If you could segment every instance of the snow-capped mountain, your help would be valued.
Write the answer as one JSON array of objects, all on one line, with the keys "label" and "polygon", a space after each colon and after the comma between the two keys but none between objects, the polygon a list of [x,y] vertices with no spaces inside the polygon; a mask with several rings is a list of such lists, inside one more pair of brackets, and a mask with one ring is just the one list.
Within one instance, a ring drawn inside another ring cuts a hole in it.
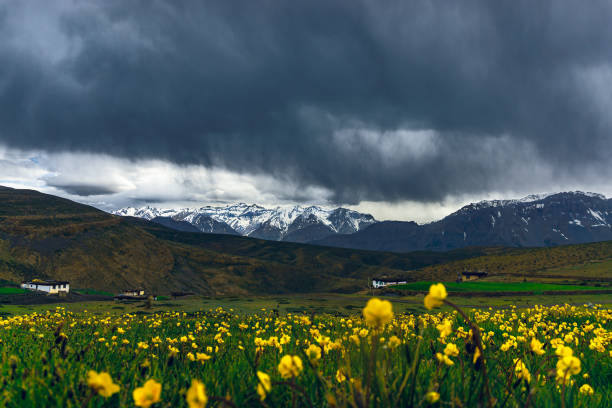
[{"label": "snow-capped mountain", "polygon": [[267,208],[255,204],[249,205],[242,203],[225,206],[206,206],[198,208],[166,209],[159,209],[149,206],[138,208],[130,207],[117,210],[113,214],[123,216],[132,216],[154,221],[161,219],[169,219],[179,222],[188,222],[202,232],[225,233],[235,233],[245,236],[265,239],[298,242],[306,242],[337,234],[351,234],[377,222],[372,216],[344,208],[328,209],[316,206],[303,206]]},{"label": "snow-capped mountain", "polygon": [[494,200],[477,202],[465,206],[441,220],[420,226],[413,222],[382,222],[349,236],[331,236],[316,242],[317,244],[375,250],[405,251],[429,249],[434,250],[446,250],[471,246],[510,246],[525,247],[550,246],[612,240],[612,200],[600,194],[576,191],[536,195],[514,200]]}]

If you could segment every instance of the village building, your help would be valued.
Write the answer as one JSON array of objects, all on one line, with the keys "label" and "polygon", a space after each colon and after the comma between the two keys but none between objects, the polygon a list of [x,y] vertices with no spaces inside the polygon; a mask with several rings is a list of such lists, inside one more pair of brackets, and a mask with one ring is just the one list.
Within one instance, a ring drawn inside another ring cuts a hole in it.
[{"label": "village building", "polygon": [[488,276],[488,272],[484,271],[464,271],[462,272],[457,274],[457,282],[468,281],[470,281],[480,279],[485,277]]},{"label": "village building", "polygon": [[404,284],[408,283],[406,282],[408,281],[395,278],[374,278],[372,281],[372,287],[375,288],[380,288],[388,286],[403,284]]},{"label": "village building", "polygon": [[26,281],[21,283],[21,288],[30,290],[43,292],[51,294],[65,293],[69,293],[69,282],[65,281],[47,280],[38,279],[34,279],[30,281]]},{"label": "village building", "polygon": [[119,295],[122,296],[134,296],[132,297],[140,296],[144,296],[145,294],[145,290],[143,289],[126,289]]}]

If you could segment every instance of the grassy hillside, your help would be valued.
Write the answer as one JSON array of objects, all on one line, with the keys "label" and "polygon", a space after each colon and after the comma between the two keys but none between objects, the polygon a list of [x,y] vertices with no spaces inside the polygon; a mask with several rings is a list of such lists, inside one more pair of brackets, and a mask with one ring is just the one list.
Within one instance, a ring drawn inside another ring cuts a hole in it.
[{"label": "grassy hillside", "polygon": [[[226,294],[308,292],[313,291],[350,291],[365,288],[368,277],[383,275],[405,275],[407,270],[414,270],[425,266],[484,254],[483,250],[473,249],[443,253],[421,252],[409,254],[397,254],[352,250],[259,240],[235,236],[180,232],[143,220],[117,217],[91,207],[34,191],[0,188],[0,279],[16,282],[35,277],[44,277],[69,280],[73,288],[86,288],[115,292],[127,287],[140,286],[155,292],[188,291],[211,295]],[[436,273],[429,273],[425,276],[410,273],[416,279],[437,278]]]},{"label": "grassy hillside", "polygon": [[583,282],[593,281],[608,282],[612,281],[612,241],[544,248],[501,249],[491,249],[487,255],[453,261],[439,265],[433,265],[423,268],[420,272],[426,275],[444,276],[446,280],[453,280],[458,272],[466,270],[477,270],[486,271],[490,274],[487,279],[500,281],[531,280],[536,279],[540,281],[551,280],[557,280]]}]

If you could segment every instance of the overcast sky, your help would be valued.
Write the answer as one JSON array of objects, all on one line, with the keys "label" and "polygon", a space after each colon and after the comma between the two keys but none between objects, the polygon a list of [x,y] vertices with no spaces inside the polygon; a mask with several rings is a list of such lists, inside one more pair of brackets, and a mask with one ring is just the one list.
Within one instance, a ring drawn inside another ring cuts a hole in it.
[{"label": "overcast sky", "polygon": [[376,218],[427,221],[442,217],[467,202],[490,198],[513,198],[532,193],[579,189],[612,195],[612,46],[612,1],[407,1],[403,0],[217,1],[54,1],[0,0],[0,184],[34,188],[108,209],[129,205],[194,206],[242,201],[271,205],[307,204],[340,205],[371,212]]}]

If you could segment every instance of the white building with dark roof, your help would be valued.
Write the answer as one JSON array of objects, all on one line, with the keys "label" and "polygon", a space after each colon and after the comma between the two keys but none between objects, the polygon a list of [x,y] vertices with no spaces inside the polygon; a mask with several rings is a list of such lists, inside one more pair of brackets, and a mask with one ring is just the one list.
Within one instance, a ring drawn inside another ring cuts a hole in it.
[{"label": "white building with dark roof", "polygon": [[373,278],[372,283],[372,287],[375,288],[379,288],[389,286],[402,284],[406,284],[408,282],[405,280],[403,280],[395,278],[396,279],[390,278]]},{"label": "white building with dark roof", "polygon": [[69,282],[67,281],[46,280],[38,279],[33,279],[32,281],[26,281],[21,283],[21,288],[53,294],[57,294],[61,292],[65,293],[69,293]]}]

